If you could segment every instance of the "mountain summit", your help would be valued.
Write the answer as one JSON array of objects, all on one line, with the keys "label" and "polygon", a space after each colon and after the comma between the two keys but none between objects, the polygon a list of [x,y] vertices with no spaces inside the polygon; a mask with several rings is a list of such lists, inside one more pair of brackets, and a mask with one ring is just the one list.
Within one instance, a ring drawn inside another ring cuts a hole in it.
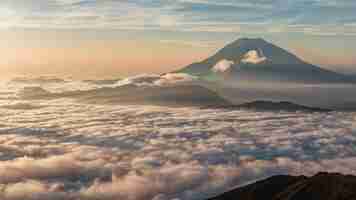
[{"label": "mountain summit", "polygon": [[242,80],[271,81],[307,82],[356,82],[354,78],[348,76],[324,69],[306,62],[284,49],[281,48],[260,38],[253,39],[247,38],[243,38],[229,44],[220,50],[214,55],[200,62],[191,64],[178,72],[180,72],[209,77],[213,76]]}]

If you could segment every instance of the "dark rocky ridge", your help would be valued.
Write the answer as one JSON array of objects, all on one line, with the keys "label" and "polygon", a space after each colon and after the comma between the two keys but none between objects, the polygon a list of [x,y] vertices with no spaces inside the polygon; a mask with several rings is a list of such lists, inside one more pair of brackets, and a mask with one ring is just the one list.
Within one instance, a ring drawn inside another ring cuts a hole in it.
[{"label": "dark rocky ridge", "polygon": [[312,177],[298,176],[297,177],[284,175],[276,176],[239,188],[210,199],[208,200],[356,200],[356,176],[338,174],[336,173],[320,173]]}]

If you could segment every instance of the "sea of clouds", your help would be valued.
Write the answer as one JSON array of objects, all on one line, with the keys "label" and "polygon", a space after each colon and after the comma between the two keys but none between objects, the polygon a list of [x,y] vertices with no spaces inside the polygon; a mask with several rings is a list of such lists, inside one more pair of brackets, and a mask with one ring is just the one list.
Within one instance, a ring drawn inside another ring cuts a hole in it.
[{"label": "sea of clouds", "polygon": [[[292,112],[257,112],[245,110],[182,108],[159,107],[151,106],[89,105],[66,99],[24,101],[2,98],[0,110],[0,199],[5,200],[122,200],[202,200],[238,186],[276,174],[311,175],[320,171],[338,172],[356,175],[356,113],[347,112],[314,113]],[[11,96],[10,91],[20,91],[22,86],[2,84],[3,96]],[[182,80],[188,77],[167,77],[166,80]],[[44,89],[58,88],[68,90],[57,85],[51,85]],[[165,79],[160,77],[151,81],[156,84]]]}]

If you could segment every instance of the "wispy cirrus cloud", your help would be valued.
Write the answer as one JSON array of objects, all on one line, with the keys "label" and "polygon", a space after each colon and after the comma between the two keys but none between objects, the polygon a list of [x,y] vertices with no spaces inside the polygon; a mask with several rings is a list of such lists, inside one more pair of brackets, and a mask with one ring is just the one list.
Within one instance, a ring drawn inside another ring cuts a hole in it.
[{"label": "wispy cirrus cloud", "polygon": [[[309,34],[355,35],[354,30],[348,25],[356,20],[354,12],[356,8],[356,2],[351,0],[298,0],[294,1],[270,0],[254,0],[250,1],[244,0],[237,1],[203,0],[135,0],[131,1],[119,0],[5,0],[0,2],[0,26],[4,28],[18,27],[23,28],[64,28],[73,29],[77,28],[106,29],[151,30],[207,32],[254,32],[255,30],[277,32],[276,30]],[[313,31],[307,31],[311,30],[310,26],[313,26]],[[295,29],[296,25],[301,29]]]},{"label": "wispy cirrus cloud", "polygon": [[167,44],[183,46],[198,47],[204,48],[215,47],[219,46],[220,44],[219,42],[203,41],[196,41],[178,40],[160,40],[160,43]]}]

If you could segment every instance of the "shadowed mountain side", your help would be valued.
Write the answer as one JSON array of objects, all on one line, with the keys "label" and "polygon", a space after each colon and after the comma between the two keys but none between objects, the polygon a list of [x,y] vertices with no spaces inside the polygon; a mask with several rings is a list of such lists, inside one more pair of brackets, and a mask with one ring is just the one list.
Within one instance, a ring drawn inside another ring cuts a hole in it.
[{"label": "shadowed mountain side", "polygon": [[[214,76],[224,79],[258,81],[281,81],[309,83],[320,83],[324,82],[333,83],[356,83],[356,78],[331,71],[312,65],[283,49],[268,42],[262,39],[245,39],[240,39],[226,46],[214,55],[200,62],[189,65],[178,71],[180,72],[209,77]],[[220,64],[225,61],[225,64]]]},{"label": "shadowed mountain side", "polygon": [[257,111],[283,111],[294,112],[298,111],[309,112],[331,112],[332,110],[330,109],[314,107],[307,106],[301,105],[286,101],[275,102],[271,101],[252,101],[250,102],[236,105],[228,106],[223,106],[217,107],[215,108],[232,109],[230,110],[237,109],[247,109]]},{"label": "shadowed mountain side", "polygon": [[239,82],[235,84],[231,83],[230,85],[224,84],[217,84],[214,82],[204,83],[203,86],[209,88],[210,90],[218,92],[221,96],[235,105],[240,105],[248,102],[252,102],[261,100],[275,102],[292,102],[296,104],[316,108],[322,108],[340,111],[356,111],[356,95],[354,92],[356,89],[356,84],[287,84],[275,83],[271,84],[265,83],[260,83],[256,84],[249,82]]},{"label": "shadowed mountain side", "polygon": [[231,191],[210,199],[208,200],[282,200],[303,200],[307,199],[320,200],[349,200],[356,199],[356,176],[349,176],[338,174],[320,173],[312,177],[308,178],[304,176],[297,176],[299,177],[280,175],[282,176],[275,176]]},{"label": "shadowed mountain side", "polygon": [[319,112],[327,112],[331,111],[330,109],[326,109],[306,106],[284,101],[279,102],[263,101],[252,101],[254,102],[245,103],[237,106],[235,107],[242,108],[252,109],[258,111],[276,111],[280,110],[287,111],[300,111]]},{"label": "shadowed mountain side", "polygon": [[20,98],[25,99],[45,99],[68,98],[73,98],[86,103],[113,104],[131,104],[150,105],[173,106],[228,106],[232,104],[222,98],[216,93],[201,86],[195,85],[160,86],[136,86],[130,84],[113,88],[109,87],[84,91],[75,91],[59,93],[52,93],[38,87],[33,87],[25,88],[19,95]]},{"label": "shadowed mountain side", "polygon": [[356,79],[345,75],[322,69],[313,65],[307,64],[277,64],[267,63],[262,66],[258,65],[246,65],[234,67],[229,76],[233,79],[236,80],[261,82],[266,81],[280,81],[284,82],[305,83],[341,83],[345,82],[356,83]]},{"label": "shadowed mountain side", "polygon": [[41,77],[34,78],[18,77],[11,80],[10,82],[15,83],[32,84],[40,84],[57,83],[65,83],[66,81],[62,79],[54,77],[53,77],[39,76]]},{"label": "shadowed mountain side", "polygon": [[39,109],[45,107],[45,106],[38,105],[34,105],[26,103],[14,103],[16,104],[11,104],[0,106],[0,108],[2,108],[12,110],[30,110]]},{"label": "shadowed mountain side", "polygon": [[83,82],[92,84],[101,85],[111,85],[116,83],[121,80],[123,79],[103,79],[101,80],[83,80]]}]

